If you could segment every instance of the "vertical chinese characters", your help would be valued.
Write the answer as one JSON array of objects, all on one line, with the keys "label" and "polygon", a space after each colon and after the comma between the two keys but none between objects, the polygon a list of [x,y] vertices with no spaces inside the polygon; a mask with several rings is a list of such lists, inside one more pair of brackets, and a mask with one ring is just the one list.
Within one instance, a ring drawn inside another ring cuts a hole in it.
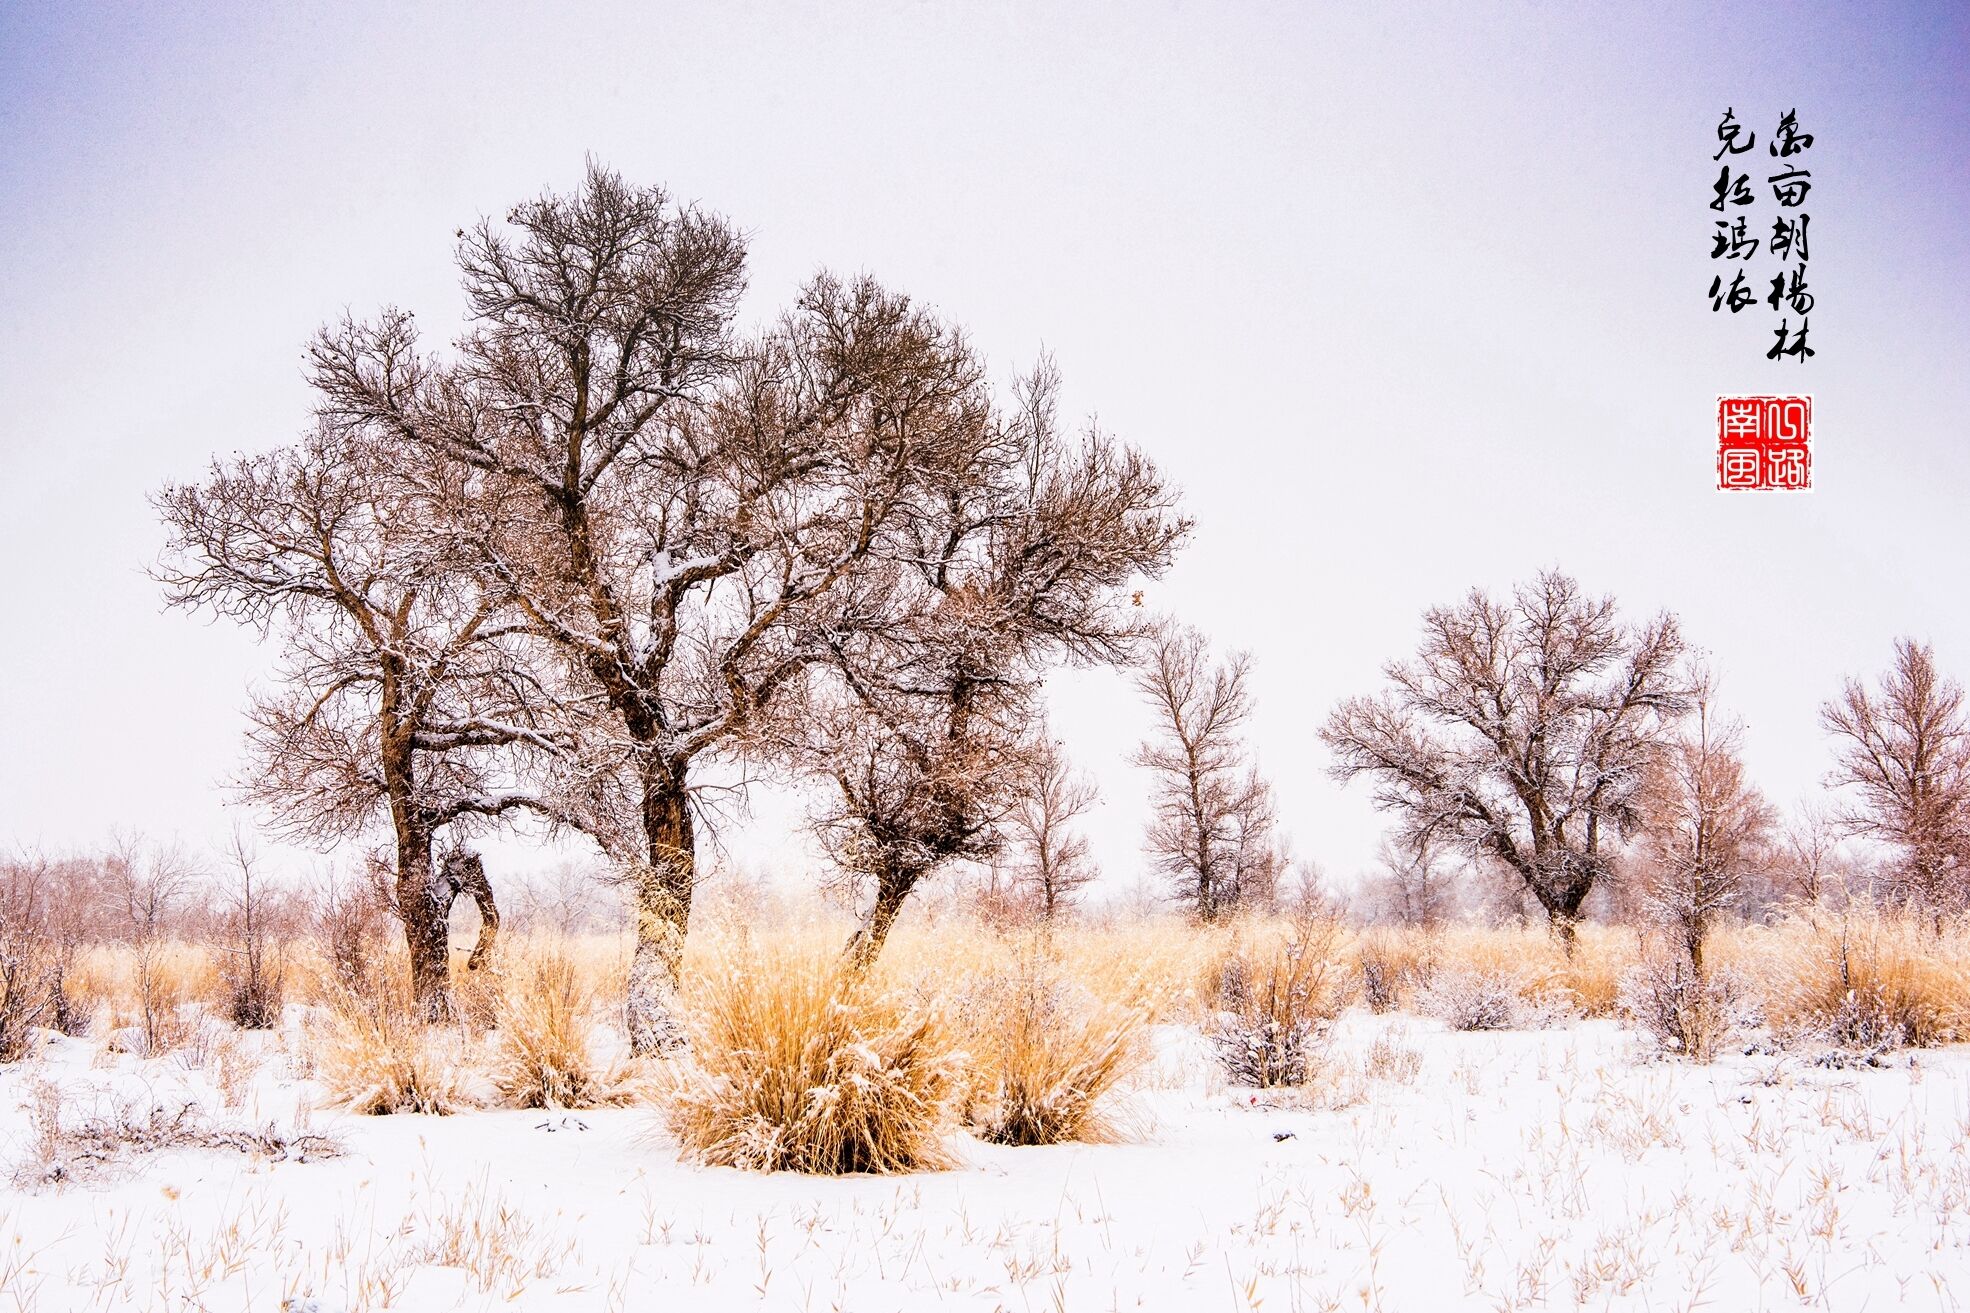
[{"label": "vertical chinese characters", "polygon": [[[1767,143],[1765,154],[1770,166],[1763,179],[1778,210],[1767,236],[1760,237],[1751,211],[1760,203],[1753,181],[1758,133],[1739,120],[1733,107],[1726,109],[1716,127],[1717,148],[1711,159],[1720,169],[1710,187],[1709,209],[1715,213],[1710,254],[1714,271],[1708,292],[1711,311],[1736,315],[1762,299],[1781,317],[1766,359],[1805,361],[1817,353],[1809,343],[1809,315],[1816,301],[1808,279],[1810,217],[1803,207],[1813,187],[1813,174],[1804,157],[1814,144],[1814,135],[1801,130],[1796,109],[1787,109]],[[1776,264],[1764,296],[1757,291],[1761,275],[1753,270],[1762,248]]]},{"label": "vertical chinese characters", "polygon": [[[1767,304],[1783,313],[1767,358],[1778,361],[1789,357],[1802,363],[1816,353],[1808,344],[1809,314],[1816,302],[1807,280],[1809,216],[1802,208],[1812,188],[1812,174],[1800,157],[1814,145],[1814,135],[1800,131],[1796,110],[1788,109],[1782,116],[1767,148],[1776,170],[1766,178],[1779,208],[1767,246],[1782,263],[1771,281]],[[1797,329],[1791,326],[1796,315]]]},{"label": "vertical chinese characters", "polygon": [[1713,277],[1709,292],[1713,312],[1726,310],[1735,315],[1753,303],[1757,295],[1746,282],[1745,267],[1759,249],[1760,239],[1750,234],[1749,219],[1743,211],[1755,203],[1748,172],[1735,170],[1732,159],[1755,148],[1757,136],[1736,119],[1733,109],[1727,108],[1716,130],[1720,145],[1712,162],[1722,161],[1721,170],[1713,186],[1709,208],[1723,216],[1716,219],[1711,260],[1724,262]]}]

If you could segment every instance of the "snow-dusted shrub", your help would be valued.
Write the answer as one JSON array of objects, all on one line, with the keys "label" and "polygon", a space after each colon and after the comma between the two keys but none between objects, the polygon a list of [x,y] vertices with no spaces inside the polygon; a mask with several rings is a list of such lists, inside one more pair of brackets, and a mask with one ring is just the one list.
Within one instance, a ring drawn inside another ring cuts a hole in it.
[{"label": "snow-dusted shrub", "polygon": [[984,978],[966,993],[958,1012],[973,1073],[966,1118],[987,1141],[1012,1145],[1040,1145],[1071,1141],[1100,1142],[1114,1138],[1115,1129],[1101,1104],[1116,1084],[1147,1061],[1149,1010],[1142,1002],[1106,1002],[1082,985],[1066,979],[1051,956],[1037,948],[1021,954],[1009,970]]},{"label": "snow-dusted shrub", "polygon": [[1444,968],[1433,972],[1427,984],[1417,991],[1417,1008],[1424,1014],[1438,1018],[1455,1031],[1477,1031],[1545,1028],[1561,1021],[1571,1012],[1565,999],[1551,991],[1530,992],[1518,974],[1498,969]]},{"label": "snow-dusted shrub", "polygon": [[1399,978],[1393,964],[1378,954],[1364,953],[1360,959],[1361,991],[1362,1002],[1374,1013],[1381,1014],[1392,1010],[1397,1006]]},{"label": "snow-dusted shrub", "polygon": [[1618,1005],[1620,1013],[1653,1037],[1663,1049],[1698,1062],[1709,1062],[1722,1046],[1757,1022],[1757,1012],[1744,981],[1729,967],[1698,971],[1687,955],[1668,947],[1657,947],[1623,974]]},{"label": "snow-dusted shrub", "polygon": [[869,973],[857,972],[834,956],[808,951],[772,957],[736,948],[693,981],[685,999],[689,1054],[679,1060],[675,1083],[662,1094],[667,1121],[687,1152],[705,1163],[763,1171],[788,1170],[825,1174],[901,1172],[945,1168],[954,1162],[944,1139],[955,1128],[964,1055],[953,1050],[940,1015]]},{"label": "snow-dusted shrub", "polygon": [[52,999],[42,955],[30,939],[13,935],[0,926],[0,1063],[11,1063],[24,1058],[31,1049],[36,1028],[42,1024],[51,1010]]},{"label": "snow-dusted shrub", "polygon": [[1336,953],[1338,929],[1325,922],[1294,926],[1286,936],[1238,945],[1229,952],[1219,968],[1216,995],[1219,1009],[1206,1031],[1218,1059],[1232,1083],[1260,1088],[1303,1085],[1310,1078],[1320,1049],[1334,1021],[1350,1000],[1349,981]]},{"label": "snow-dusted shrub", "polygon": [[0,871],[0,1064],[19,1061],[31,1051],[36,1028],[51,1020],[55,1001],[53,957],[49,950],[36,871],[11,866]]},{"label": "snow-dusted shrub", "polygon": [[270,1122],[260,1126],[214,1125],[194,1102],[143,1106],[127,1100],[79,1117],[67,1116],[73,1099],[51,1081],[32,1082],[26,1105],[30,1129],[23,1154],[12,1166],[9,1179],[22,1191],[112,1180],[143,1156],[183,1149],[228,1150],[268,1160],[304,1162],[340,1156],[345,1150],[337,1140],[299,1127],[285,1131]]},{"label": "snow-dusted shrub", "polygon": [[446,1115],[481,1103],[472,1091],[466,1038],[455,1028],[421,1022],[416,1015],[407,980],[400,971],[378,981],[371,993],[363,994],[335,985],[324,989],[326,1032],[315,1056],[317,1075],[332,1103],[364,1115],[415,1113]]},{"label": "snow-dusted shrub", "polygon": [[517,1107],[556,1109],[581,1108],[629,1102],[634,1093],[624,1068],[598,1062],[590,1045],[594,1014],[593,999],[569,953],[552,947],[510,968],[493,999],[492,1009],[495,1026],[493,1080],[506,1100]]}]

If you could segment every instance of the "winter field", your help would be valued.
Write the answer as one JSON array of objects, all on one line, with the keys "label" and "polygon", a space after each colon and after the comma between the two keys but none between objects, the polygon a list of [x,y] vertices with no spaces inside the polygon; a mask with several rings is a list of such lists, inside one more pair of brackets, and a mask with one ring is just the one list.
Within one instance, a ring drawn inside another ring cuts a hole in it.
[{"label": "winter field", "polygon": [[[845,988],[832,970],[833,924],[761,939],[726,928],[693,934],[685,999],[690,1053],[632,1066],[613,1023],[628,948],[609,936],[511,941],[497,979],[460,980],[466,1018],[458,1027],[421,1028],[396,1015],[387,953],[358,989],[342,987],[322,950],[301,944],[285,967],[279,1024],[248,1031],[225,1022],[225,965],[202,946],[86,951],[69,975],[93,1021],[76,1037],[38,1029],[19,1060],[0,1066],[0,1138],[12,1184],[0,1209],[0,1309],[1112,1309],[1957,1308],[1970,1266],[1970,1058],[1958,1047],[1970,936],[1872,916],[1816,914],[1720,933],[1711,955],[1744,988],[1716,1024],[1716,1057],[1692,1063],[1654,1033],[1633,931],[1589,927],[1570,961],[1542,930],[1358,931],[1301,920],[1208,931],[1164,921],[1058,931],[1050,943],[958,922],[898,931],[874,983]],[[756,1171],[824,1139],[830,1114],[837,1167],[876,1153],[891,1172]],[[775,1080],[833,1113],[772,1119]]]}]

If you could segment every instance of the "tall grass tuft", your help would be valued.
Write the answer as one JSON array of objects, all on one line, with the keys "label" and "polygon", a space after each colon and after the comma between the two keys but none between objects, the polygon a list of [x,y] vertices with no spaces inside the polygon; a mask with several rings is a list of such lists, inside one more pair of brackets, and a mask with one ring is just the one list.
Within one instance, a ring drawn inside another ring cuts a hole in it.
[{"label": "tall grass tuft", "polygon": [[323,988],[327,1027],[316,1056],[316,1073],[332,1103],[363,1115],[416,1114],[447,1115],[480,1104],[472,1092],[466,1040],[456,1029],[420,1023],[403,971],[381,973],[369,993],[361,994],[334,983]]},{"label": "tall grass tuft", "polygon": [[771,957],[735,944],[718,970],[691,981],[686,995],[691,1050],[664,1096],[666,1119],[688,1153],[704,1162],[761,1171],[788,1170],[819,1174],[892,1173],[946,1168],[955,1162],[944,1140],[955,1125],[963,1056],[953,1051],[940,1016],[878,977],[849,970],[832,952],[802,951]]},{"label": "tall grass tuft", "polygon": [[495,996],[492,1008],[496,1027],[492,1079],[506,1101],[521,1108],[572,1109],[628,1102],[633,1094],[624,1069],[599,1063],[592,1050],[591,1039],[595,1011],[593,994],[572,955],[560,947],[547,947],[511,968]]},{"label": "tall grass tuft", "polygon": [[1947,925],[1939,935],[1931,918],[1862,908],[1836,915],[1812,914],[1744,933],[1731,950],[1734,960],[1749,960],[1764,983],[1765,1011],[1774,1031],[1782,1040],[1816,1042],[1864,1054],[1949,1043],[1970,1035],[1970,936],[1963,925]]},{"label": "tall grass tuft", "polygon": [[959,1011],[974,1072],[966,1117],[985,1141],[1009,1145],[1045,1145],[1071,1141],[1104,1142],[1118,1138],[1118,1129],[1106,1102],[1117,1085],[1147,1061],[1150,1006],[1145,1000],[1106,1000],[1065,975],[1059,962],[1041,945],[1017,952],[1009,969],[985,976],[969,990]]}]

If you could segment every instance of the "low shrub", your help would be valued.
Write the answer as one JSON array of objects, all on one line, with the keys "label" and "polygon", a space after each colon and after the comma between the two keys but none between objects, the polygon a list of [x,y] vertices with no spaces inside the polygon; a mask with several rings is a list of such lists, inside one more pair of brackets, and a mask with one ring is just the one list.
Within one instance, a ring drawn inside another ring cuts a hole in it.
[{"label": "low shrub", "polygon": [[1337,953],[1339,930],[1332,923],[1295,924],[1282,936],[1268,936],[1233,947],[1220,964],[1216,992],[1218,1011],[1206,1031],[1219,1061],[1233,1083],[1260,1088],[1303,1085],[1310,1077],[1318,1051],[1334,1021],[1350,1001],[1351,990]]},{"label": "low shrub", "polygon": [[1665,945],[1651,950],[1623,975],[1618,1005],[1621,1014],[1645,1031],[1666,1051],[1699,1062],[1709,1062],[1723,1046],[1757,1022],[1757,1012],[1743,978],[1728,967],[1697,971],[1687,955]]},{"label": "low shrub", "polygon": [[1451,1029],[1466,1032],[1542,1028],[1554,1025],[1570,1013],[1567,1001],[1553,990],[1529,986],[1522,976],[1511,970],[1460,968],[1439,969],[1433,973],[1427,985],[1418,991],[1416,1004],[1419,1011],[1440,1020]]}]

